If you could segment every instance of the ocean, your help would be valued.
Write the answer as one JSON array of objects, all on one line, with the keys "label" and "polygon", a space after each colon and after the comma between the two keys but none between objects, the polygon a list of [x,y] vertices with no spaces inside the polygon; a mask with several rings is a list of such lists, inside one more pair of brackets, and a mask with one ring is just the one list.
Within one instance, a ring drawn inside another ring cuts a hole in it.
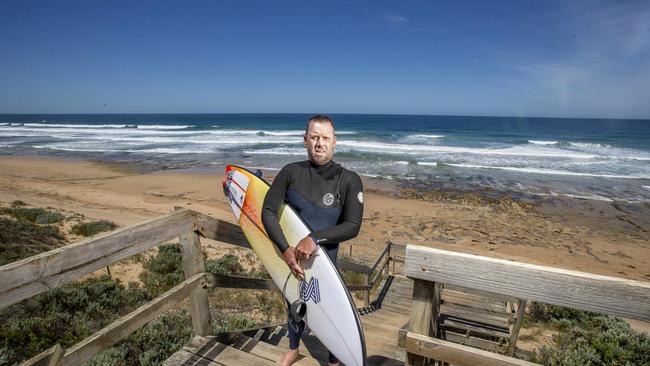
[{"label": "ocean", "polygon": [[[610,201],[650,202],[650,120],[580,119],[448,116],[333,114],[338,138],[334,161],[365,176],[445,189],[475,190],[480,189],[514,192],[537,196],[566,196]],[[302,140],[307,114],[204,114],[10,115],[0,115],[0,155],[75,157],[102,161],[148,164],[164,169],[183,168],[221,171],[224,164],[232,163],[259,168],[271,175],[288,162],[307,159]]]}]

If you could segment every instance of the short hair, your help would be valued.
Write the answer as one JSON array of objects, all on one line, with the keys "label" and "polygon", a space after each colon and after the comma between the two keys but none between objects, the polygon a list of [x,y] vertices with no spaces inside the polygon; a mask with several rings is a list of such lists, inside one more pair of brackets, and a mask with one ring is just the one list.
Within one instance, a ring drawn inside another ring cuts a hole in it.
[{"label": "short hair", "polygon": [[307,134],[309,127],[312,122],[329,123],[332,127],[333,130],[334,128],[334,123],[332,119],[329,116],[321,114],[317,114],[310,117],[306,126],[305,131],[305,135]]}]

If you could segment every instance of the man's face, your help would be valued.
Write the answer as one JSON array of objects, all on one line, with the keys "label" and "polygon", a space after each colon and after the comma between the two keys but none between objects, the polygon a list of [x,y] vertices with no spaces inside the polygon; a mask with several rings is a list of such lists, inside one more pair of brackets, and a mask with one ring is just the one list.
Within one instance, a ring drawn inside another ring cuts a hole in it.
[{"label": "man's face", "polygon": [[304,138],[304,144],[307,150],[309,160],[315,164],[320,165],[324,165],[332,159],[336,143],[336,138],[334,134],[334,130],[332,124],[325,122],[319,122],[315,121],[310,123]]}]

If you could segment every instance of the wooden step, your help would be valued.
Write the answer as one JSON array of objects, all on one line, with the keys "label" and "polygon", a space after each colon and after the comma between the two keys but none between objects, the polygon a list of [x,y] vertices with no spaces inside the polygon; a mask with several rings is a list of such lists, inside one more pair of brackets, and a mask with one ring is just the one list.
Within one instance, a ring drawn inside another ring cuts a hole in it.
[{"label": "wooden step", "polygon": [[[277,346],[249,337],[241,333],[223,333],[217,336],[220,342],[243,351],[247,352],[274,362],[278,360],[286,353],[287,349],[281,349]],[[298,360],[293,364],[299,366],[318,366],[321,364],[312,357],[301,354]]]},{"label": "wooden step", "polygon": [[162,364],[166,366],[193,365],[202,365],[215,366],[219,365],[228,366],[236,366],[253,365],[270,366],[275,365],[275,362],[221,343],[214,337],[207,337],[195,336],[180,350],[173,355]]}]

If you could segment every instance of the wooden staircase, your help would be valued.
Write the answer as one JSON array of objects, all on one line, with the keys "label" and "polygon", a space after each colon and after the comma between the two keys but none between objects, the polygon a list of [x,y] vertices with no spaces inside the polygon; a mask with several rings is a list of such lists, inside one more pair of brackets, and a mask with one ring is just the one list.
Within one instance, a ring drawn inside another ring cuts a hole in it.
[{"label": "wooden staircase", "polygon": [[[162,364],[166,366],[195,365],[272,365],[288,350],[287,325],[276,326],[231,333],[224,333],[211,337],[195,337],[180,350]],[[379,365],[384,366],[403,365],[405,357],[404,349],[397,346],[397,337],[401,328],[408,323],[409,315],[408,305],[412,289],[412,281],[402,276],[389,276],[384,279],[379,287],[377,302],[381,304],[381,308],[361,317],[366,343],[368,365]],[[300,345],[301,358],[294,365],[322,365],[327,364],[328,351],[306,326]]]}]

